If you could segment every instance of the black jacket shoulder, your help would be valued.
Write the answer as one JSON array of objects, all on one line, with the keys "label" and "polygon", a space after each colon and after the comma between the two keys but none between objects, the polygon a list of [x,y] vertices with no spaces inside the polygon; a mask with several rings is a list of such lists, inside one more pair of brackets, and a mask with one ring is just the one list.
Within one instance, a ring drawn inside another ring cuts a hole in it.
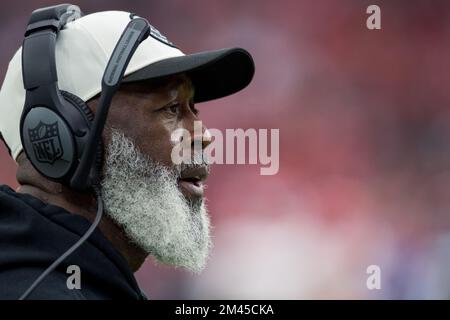
[{"label": "black jacket shoulder", "polygon": [[[2,185],[0,189],[0,299],[18,299],[47,267],[84,235],[90,226],[90,222],[78,214],[72,214],[62,208],[47,204],[30,195],[17,193],[8,186]],[[97,228],[89,239],[71,255],[55,270],[46,277],[30,296],[30,299],[145,299],[126,261]],[[70,266],[75,266],[79,268],[80,290],[67,285],[69,277],[74,276]]]}]

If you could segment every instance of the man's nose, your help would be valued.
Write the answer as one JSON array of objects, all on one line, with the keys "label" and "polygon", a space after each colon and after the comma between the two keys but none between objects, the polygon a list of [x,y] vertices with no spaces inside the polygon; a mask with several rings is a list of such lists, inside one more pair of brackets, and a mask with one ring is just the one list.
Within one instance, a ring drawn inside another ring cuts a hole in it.
[{"label": "man's nose", "polygon": [[192,147],[194,147],[195,143],[200,144],[201,144],[203,150],[204,149],[212,142],[212,137],[210,131],[205,127],[201,121],[194,121],[196,122],[194,125],[194,129],[195,130],[191,131],[191,135]]}]

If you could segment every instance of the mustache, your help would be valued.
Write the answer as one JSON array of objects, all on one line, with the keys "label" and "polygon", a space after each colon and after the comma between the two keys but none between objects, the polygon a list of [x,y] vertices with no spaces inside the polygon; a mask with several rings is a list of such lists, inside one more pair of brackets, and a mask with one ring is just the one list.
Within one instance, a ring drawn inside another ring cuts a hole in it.
[{"label": "mustache", "polygon": [[197,153],[193,154],[191,159],[191,163],[186,163],[184,162],[180,164],[174,166],[175,170],[176,173],[178,177],[181,177],[182,173],[186,171],[190,171],[198,169],[202,169],[207,171],[206,172],[209,174],[211,170],[211,166],[208,159],[207,158],[203,153]]}]

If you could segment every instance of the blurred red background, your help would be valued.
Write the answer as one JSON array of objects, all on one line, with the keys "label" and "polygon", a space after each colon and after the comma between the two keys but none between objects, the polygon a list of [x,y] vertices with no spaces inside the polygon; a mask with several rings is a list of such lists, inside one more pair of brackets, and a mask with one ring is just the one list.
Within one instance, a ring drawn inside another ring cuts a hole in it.
[{"label": "blurred red background", "polygon": [[[215,245],[209,266],[200,276],[156,264],[150,258],[137,275],[140,285],[153,298],[450,298],[450,147],[450,89],[450,1],[284,0],[280,1],[256,0],[134,1],[76,1],[85,13],[114,9],[135,12],[145,17],[186,53],[236,46],[244,47],[253,54],[256,65],[255,79],[247,89],[233,96],[198,105],[206,126],[220,128],[280,128],[280,170],[276,176],[260,176],[258,165],[215,165],[208,184],[207,196],[213,222]],[[22,42],[25,25],[32,10],[57,3],[53,1],[15,1],[1,3],[0,56],[0,74],[4,76],[9,61]],[[15,164],[2,144],[0,150],[0,183],[16,187]],[[382,30],[366,29],[366,8],[372,4],[380,5]],[[381,290],[368,290],[366,268],[373,263],[381,268]]]}]

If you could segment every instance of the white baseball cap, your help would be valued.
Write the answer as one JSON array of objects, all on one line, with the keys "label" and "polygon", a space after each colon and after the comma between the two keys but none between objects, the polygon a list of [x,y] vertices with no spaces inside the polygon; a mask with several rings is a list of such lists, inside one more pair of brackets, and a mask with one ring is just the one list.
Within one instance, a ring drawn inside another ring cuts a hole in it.
[{"label": "white baseball cap", "polygon": [[[194,101],[198,103],[226,96],[236,92],[246,87],[252,79],[254,74],[254,65],[251,55],[242,48],[232,48],[186,55],[177,48],[155,28],[151,26],[151,32],[149,37],[139,45],[126,70],[123,82],[133,82],[166,76],[179,73],[186,73],[191,79],[195,88]],[[121,11],[105,11],[87,15],[66,24],[58,35],[55,52],[59,89],[67,91],[87,101],[101,92],[101,82],[105,68],[115,46],[130,19],[130,13]],[[15,161],[23,149],[20,138],[19,127],[20,119],[25,100],[25,91],[22,78],[21,47],[10,62],[0,93],[0,134]]]}]

